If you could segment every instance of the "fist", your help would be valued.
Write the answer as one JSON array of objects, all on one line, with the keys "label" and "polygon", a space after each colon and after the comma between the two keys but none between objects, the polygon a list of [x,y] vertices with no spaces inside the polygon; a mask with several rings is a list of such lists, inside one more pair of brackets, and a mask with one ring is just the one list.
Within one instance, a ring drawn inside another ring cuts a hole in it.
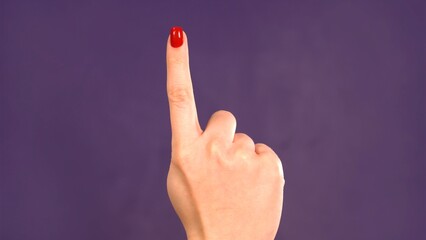
[{"label": "fist", "polygon": [[235,133],[236,127],[236,118],[228,111],[219,111],[213,114],[204,130],[199,126],[189,67],[188,44],[186,34],[179,27],[171,29],[167,45],[167,89],[170,111],[172,134],[172,155],[167,181],[167,190],[173,206],[184,226],[188,239],[274,239],[280,222],[283,202],[284,178],[282,165],[280,160],[273,150],[264,144],[255,144],[250,137],[242,133]]}]

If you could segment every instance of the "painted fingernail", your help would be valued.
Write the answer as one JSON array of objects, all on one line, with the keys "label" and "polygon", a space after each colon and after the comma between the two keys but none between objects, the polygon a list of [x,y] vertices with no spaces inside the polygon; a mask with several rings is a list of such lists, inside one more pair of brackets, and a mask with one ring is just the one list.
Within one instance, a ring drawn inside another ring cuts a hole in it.
[{"label": "painted fingernail", "polygon": [[171,28],[170,33],[170,42],[172,47],[176,48],[180,47],[183,43],[183,30],[182,28],[178,26],[175,26]]}]

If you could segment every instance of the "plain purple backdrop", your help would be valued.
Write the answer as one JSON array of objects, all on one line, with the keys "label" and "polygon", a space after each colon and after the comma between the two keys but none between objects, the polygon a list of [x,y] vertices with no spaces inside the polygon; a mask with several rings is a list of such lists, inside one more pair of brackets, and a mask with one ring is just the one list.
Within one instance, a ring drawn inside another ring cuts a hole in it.
[{"label": "plain purple backdrop", "polygon": [[185,239],[184,231],[169,201],[166,190],[166,179],[170,156],[170,131],[166,91],[165,48],[169,28],[174,25],[182,25],[189,36],[192,74],[200,119],[203,126],[214,111],[224,109],[233,112],[238,121],[238,131],[247,133],[257,142],[265,142],[274,148],[283,161],[286,179],[284,210],[277,239],[426,239],[425,150],[426,146],[425,51],[426,6],[424,1],[153,1],[4,1],[0,1],[0,141],[0,211],[0,239],[63,239]]}]

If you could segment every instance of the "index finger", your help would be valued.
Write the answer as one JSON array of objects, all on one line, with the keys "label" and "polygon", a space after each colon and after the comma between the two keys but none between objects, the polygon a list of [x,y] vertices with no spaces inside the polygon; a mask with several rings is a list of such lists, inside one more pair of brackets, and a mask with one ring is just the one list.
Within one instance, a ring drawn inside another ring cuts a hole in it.
[{"label": "index finger", "polygon": [[186,35],[180,27],[173,27],[170,31],[167,47],[166,59],[167,61],[167,92],[169,104],[172,133],[172,144],[174,145],[192,141],[201,134],[202,131],[199,124],[189,67],[189,59],[187,39]]}]

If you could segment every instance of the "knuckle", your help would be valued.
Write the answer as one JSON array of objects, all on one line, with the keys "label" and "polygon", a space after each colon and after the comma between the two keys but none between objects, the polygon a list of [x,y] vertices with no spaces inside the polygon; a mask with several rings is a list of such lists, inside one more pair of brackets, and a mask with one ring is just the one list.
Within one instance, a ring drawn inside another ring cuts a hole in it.
[{"label": "knuckle", "polygon": [[190,89],[187,88],[183,86],[172,86],[174,87],[170,87],[168,91],[168,98],[170,103],[177,104],[178,106],[181,104],[188,102],[191,98],[192,97]]},{"label": "knuckle", "polygon": [[187,168],[188,164],[191,160],[191,153],[187,151],[180,150],[178,151],[173,151],[172,154],[171,162],[182,170],[186,168]]},{"label": "knuckle", "polygon": [[260,152],[260,157],[264,159],[265,163],[269,166],[268,168],[269,170],[267,171],[271,171],[271,175],[278,178],[280,181],[284,181],[284,175],[283,166],[282,162],[276,153],[268,146],[264,144],[258,144],[260,143],[256,144],[256,151]]},{"label": "knuckle", "polygon": [[256,153],[257,152],[262,155],[266,154],[266,153],[270,152],[270,148],[265,144],[261,143],[259,143],[255,144]]},{"label": "knuckle", "polygon": [[236,133],[234,137],[235,142],[245,144],[243,145],[249,146],[250,146],[250,147],[255,145],[253,139],[251,137],[244,133]]},{"label": "knuckle", "polygon": [[235,136],[235,138],[246,140],[251,140],[251,139],[247,134],[243,133],[236,133]]},{"label": "knuckle", "polygon": [[216,112],[215,111],[214,116],[218,116],[218,117],[226,119],[228,121],[232,122],[236,122],[236,118],[235,117],[231,112],[224,110],[220,110]]},{"label": "knuckle", "polygon": [[275,171],[278,175],[278,177],[284,181],[284,173],[282,163],[280,159],[278,158],[276,158],[276,167]]},{"label": "knuckle", "polygon": [[176,161],[177,162],[185,161],[189,156],[190,155],[186,152],[181,150],[179,151],[173,151],[172,154],[172,160]]},{"label": "knuckle", "polygon": [[240,148],[235,150],[234,154],[237,159],[244,160],[249,160],[251,157],[251,153],[245,149]]},{"label": "knuckle", "polygon": [[233,169],[235,165],[235,158],[227,154],[229,154],[229,153],[225,146],[225,145],[222,141],[215,139],[216,140],[212,140],[208,143],[207,148],[209,159],[213,160],[219,164],[219,165],[225,169]]},{"label": "knuckle", "polygon": [[284,179],[284,175],[282,165],[280,160],[270,159],[263,159],[267,161],[265,162],[263,162],[264,172],[267,176],[267,178],[271,181],[284,185],[285,180]]},{"label": "knuckle", "polygon": [[211,139],[208,144],[208,148],[207,148],[211,156],[220,157],[222,154],[224,150],[224,146],[223,142],[217,139]]}]

